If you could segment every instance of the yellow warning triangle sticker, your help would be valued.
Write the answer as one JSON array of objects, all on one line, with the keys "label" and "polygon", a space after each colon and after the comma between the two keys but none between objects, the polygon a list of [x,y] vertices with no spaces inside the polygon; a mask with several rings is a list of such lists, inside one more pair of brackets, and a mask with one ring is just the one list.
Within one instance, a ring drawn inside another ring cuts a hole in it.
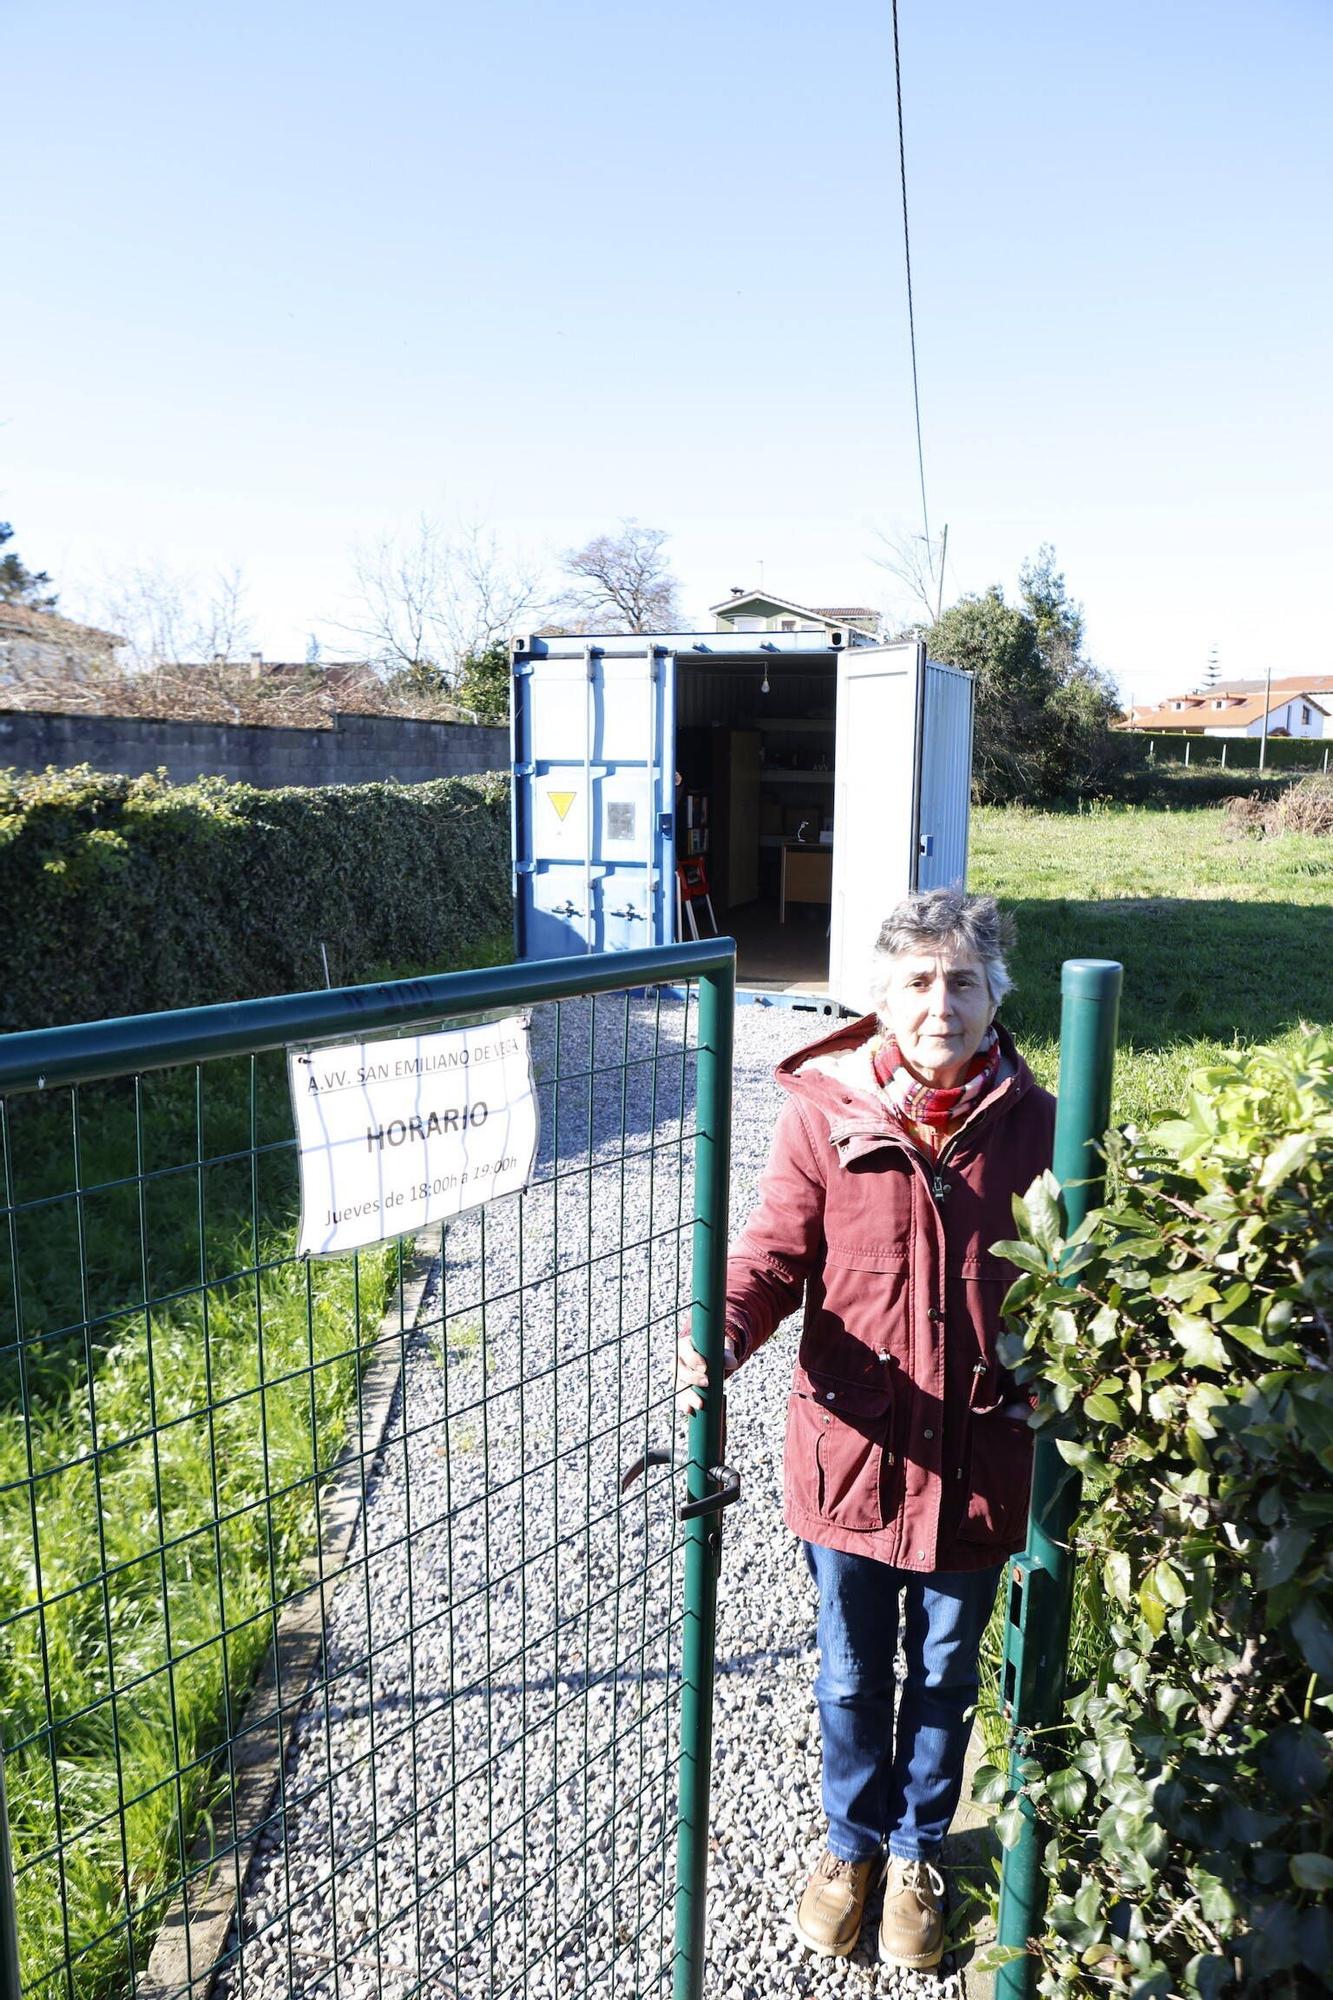
[{"label": "yellow warning triangle sticker", "polygon": [[575,791],[549,791],[547,795],[561,821],[565,820],[576,795]]}]

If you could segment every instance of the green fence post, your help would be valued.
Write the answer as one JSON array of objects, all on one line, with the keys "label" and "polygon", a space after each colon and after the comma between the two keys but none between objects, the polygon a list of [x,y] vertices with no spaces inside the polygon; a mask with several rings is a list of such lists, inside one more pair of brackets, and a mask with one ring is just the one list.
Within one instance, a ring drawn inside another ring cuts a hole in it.
[{"label": "green fence post", "polygon": [[[1062,1713],[1074,1580],[1070,1538],[1082,1482],[1050,1441],[1037,1439],[1027,1546],[1011,1563],[1001,1689],[1011,1737],[1010,1788],[1020,1788],[1018,1765],[1027,1752],[1031,1732],[1057,1724]],[[1109,1122],[1122,967],[1110,960],[1074,959],[1063,963],[1060,1077],[1053,1165],[1061,1187],[1066,1230],[1071,1232],[1102,1199],[1105,1171],[1098,1147]],[[1044,1912],[1045,1888],[1032,1806],[1024,1799],[1018,1841],[1003,1856],[997,1941],[1020,1948],[1038,1933]],[[997,2000],[1026,2000],[1034,1989],[1035,1960],[1028,1954],[999,1968],[996,1985]]]},{"label": "green fence post", "polygon": [[[709,1386],[689,1425],[688,1497],[702,1499],[712,1490],[709,1468],[718,1465],[722,1449],[722,1383],[725,1270],[729,1216],[729,1162],[735,958],[700,977],[698,1000],[692,1338],[708,1365]],[[703,1991],[716,1602],[721,1545],[721,1514],[709,1512],[685,1524],[684,1621],[682,1655],[681,1732],[673,2000],[702,2000]]]},{"label": "green fence post", "polygon": [[2,1752],[0,1752],[0,2000],[21,2000],[21,1985],[19,1967],[17,1910]]}]

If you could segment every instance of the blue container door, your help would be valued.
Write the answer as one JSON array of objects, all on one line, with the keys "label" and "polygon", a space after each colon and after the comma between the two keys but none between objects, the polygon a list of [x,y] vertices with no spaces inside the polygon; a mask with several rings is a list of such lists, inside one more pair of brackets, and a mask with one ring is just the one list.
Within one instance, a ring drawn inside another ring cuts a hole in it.
[{"label": "blue container door", "polygon": [[670,651],[630,637],[622,645],[611,642],[517,659],[514,669],[513,734],[513,841],[516,949],[521,959],[624,950],[671,942],[674,936],[675,657]]},{"label": "blue container door", "polygon": [[974,679],[970,673],[929,660],[925,666],[920,775],[917,878],[916,887],[922,890],[966,884],[969,838]]}]

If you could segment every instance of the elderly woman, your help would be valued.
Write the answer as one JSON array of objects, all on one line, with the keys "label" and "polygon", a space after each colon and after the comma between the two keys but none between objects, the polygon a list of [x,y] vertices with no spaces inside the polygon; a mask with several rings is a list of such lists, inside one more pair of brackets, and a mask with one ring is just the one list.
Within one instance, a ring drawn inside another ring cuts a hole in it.
[{"label": "elderly woman", "polygon": [[[818,1588],[818,1680],[827,1845],[801,1897],[795,1919],[801,1941],[821,1956],[846,1956],[857,1946],[866,1900],[888,1858],[879,1947],[882,1960],[920,1969],[943,1956],[943,1881],[936,1864],[960,1795],[981,1642],[1005,1557],[1024,1542],[1032,1455],[1025,1405],[995,1354],[1001,1302],[1013,1272],[989,1248],[1012,1232],[1011,1202],[1051,1160],[1055,1108],[994,1016],[1011,983],[1003,957],[1013,929],[991,898],[945,889],[907,897],[884,922],[876,952],[875,1012],[786,1059],[775,1073],[786,1094],[757,1205],[728,1256],[725,1372],[744,1364],[804,1298],[803,1330],[786,1420],[785,1511]],[[706,1371],[687,1334],[681,1338],[678,1370],[687,1408],[696,1406]],[[894,1659],[901,1644],[907,1675],[896,1688]]]}]

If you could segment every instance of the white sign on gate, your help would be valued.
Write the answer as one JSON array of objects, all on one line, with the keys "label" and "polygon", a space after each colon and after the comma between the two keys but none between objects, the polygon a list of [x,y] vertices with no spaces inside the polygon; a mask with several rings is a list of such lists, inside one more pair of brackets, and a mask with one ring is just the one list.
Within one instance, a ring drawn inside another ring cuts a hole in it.
[{"label": "white sign on gate", "polygon": [[538,1122],[527,1022],[517,1015],[496,1023],[413,1037],[289,1051],[288,1062],[299,1149],[301,1206],[298,1255],[330,1255],[392,1239],[526,1186],[535,1164]]}]

